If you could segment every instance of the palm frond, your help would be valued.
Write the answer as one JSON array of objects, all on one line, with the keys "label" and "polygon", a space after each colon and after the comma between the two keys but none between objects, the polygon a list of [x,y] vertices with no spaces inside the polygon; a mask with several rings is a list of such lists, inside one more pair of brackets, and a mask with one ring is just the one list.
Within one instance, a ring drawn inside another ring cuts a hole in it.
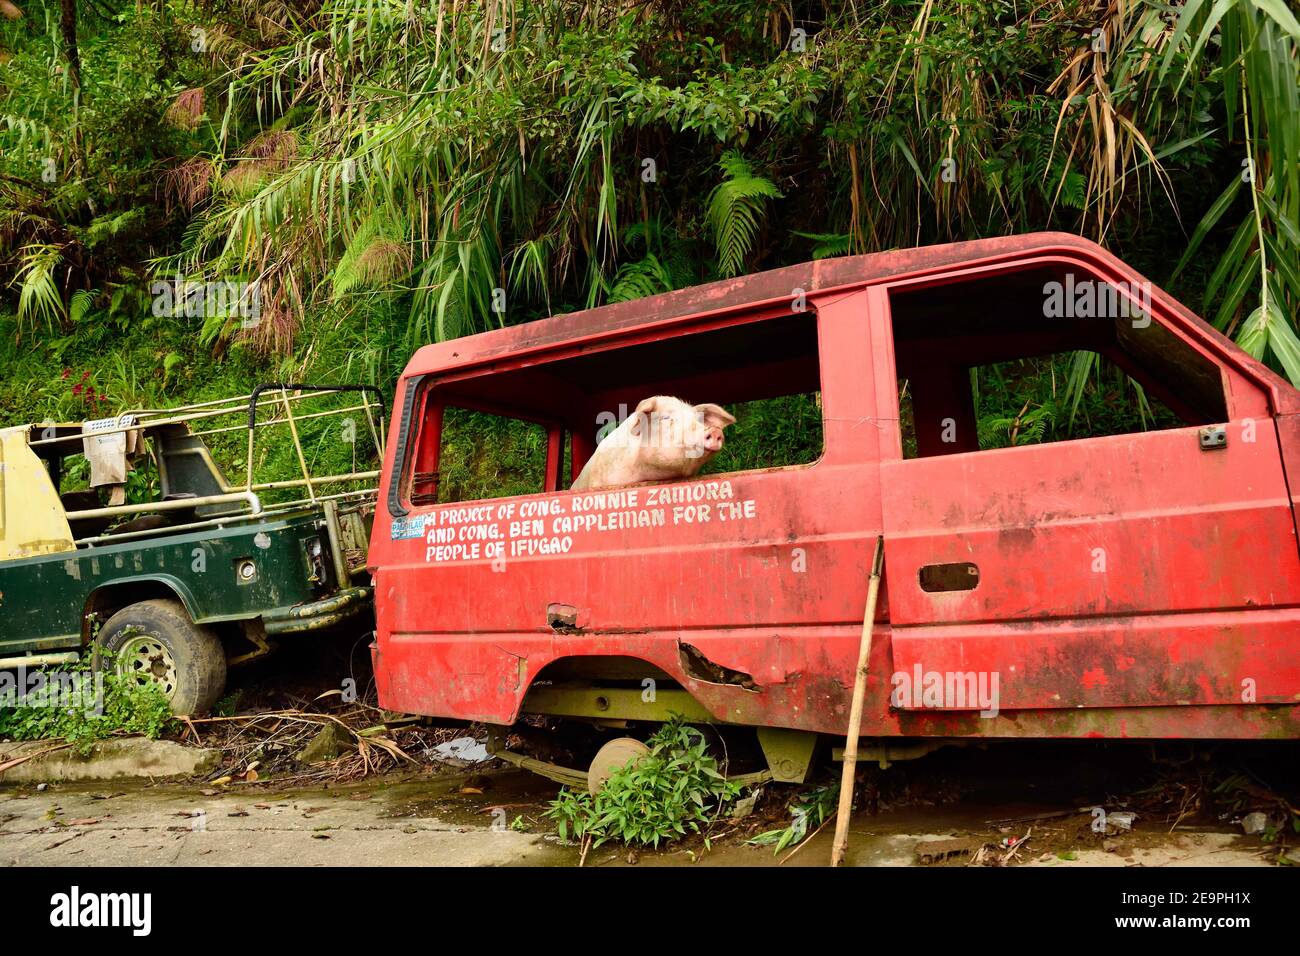
[{"label": "palm frond", "polygon": [[19,335],[28,328],[35,332],[43,325],[46,331],[52,332],[65,313],[64,305],[54,278],[54,272],[61,259],[61,249],[53,244],[34,243],[24,246],[19,252],[19,270],[9,286],[18,289],[19,296],[17,314]]}]

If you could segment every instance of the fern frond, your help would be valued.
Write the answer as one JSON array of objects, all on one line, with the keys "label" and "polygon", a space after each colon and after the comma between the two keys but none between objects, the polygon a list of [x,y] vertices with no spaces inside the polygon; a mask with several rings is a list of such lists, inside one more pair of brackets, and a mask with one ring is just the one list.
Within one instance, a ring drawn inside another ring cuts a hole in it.
[{"label": "fern frond", "polygon": [[851,249],[851,236],[847,233],[815,233],[794,231],[794,235],[814,241],[815,244],[812,251],[813,258],[818,259],[848,255]]},{"label": "fern frond", "polygon": [[741,272],[746,258],[752,250],[766,214],[766,199],[782,198],[782,194],[770,180],[756,174],[738,150],[727,150],[718,163],[726,177],[710,194],[707,205],[706,219],[713,234],[719,263],[719,274],[733,277]]},{"label": "fern frond", "polygon": [[382,284],[407,273],[411,267],[411,253],[406,241],[404,223],[386,206],[376,210],[363,220],[352,235],[332,272],[331,283],[332,298],[336,302],[357,288]]},{"label": "fern frond", "polygon": [[69,305],[69,319],[74,324],[78,323],[92,310],[95,299],[99,294],[98,290],[87,290],[81,289],[72,294]]},{"label": "fern frond", "polygon": [[650,252],[640,260],[622,265],[616,274],[608,296],[608,302],[624,302],[649,296],[672,290],[677,287],[672,276],[658,257]]}]

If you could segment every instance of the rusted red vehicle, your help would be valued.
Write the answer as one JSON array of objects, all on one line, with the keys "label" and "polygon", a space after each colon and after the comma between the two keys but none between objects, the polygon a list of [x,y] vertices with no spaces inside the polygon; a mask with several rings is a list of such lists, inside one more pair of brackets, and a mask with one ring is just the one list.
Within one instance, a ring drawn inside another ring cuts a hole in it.
[{"label": "rusted red vehicle", "polygon": [[[694,720],[754,728],[776,779],[802,780],[818,740],[845,735],[874,541],[883,534],[886,572],[874,630],[862,734],[868,753],[882,760],[974,738],[1294,738],[1300,735],[1300,563],[1296,519],[1300,479],[1300,392],[1118,259],[1078,236],[1045,233],[825,260],[498,330],[419,349],[402,375],[370,550],[379,623],[373,653],[382,707],[507,727],[529,713],[581,719],[619,737],[678,712]],[[591,492],[565,490],[595,449],[597,427],[660,392],[724,405],[737,416],[783,396],[805,396],[816,407],[817,454],[791,464],[701,475],[688,481]],[[1141,431],[982,448],[971,385],[971,369],[1062,353],[1095,353],[1125,372],[1170,416]],[[500,498],[457,502],[439,463],[450,421],[466,409],[537,430],[536,489]]]}]

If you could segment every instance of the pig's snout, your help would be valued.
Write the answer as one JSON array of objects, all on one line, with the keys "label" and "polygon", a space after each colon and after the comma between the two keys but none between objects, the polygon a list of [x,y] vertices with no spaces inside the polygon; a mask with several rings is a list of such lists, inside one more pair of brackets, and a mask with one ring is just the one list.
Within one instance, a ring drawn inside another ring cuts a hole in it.
[{"label": "pig's snout", "polygon": [[706,431],[703,443],[704,451],[711,453],[716,453],[722,449],[724,442],[723,432],[721,428],[713,427],[709,427]]}]

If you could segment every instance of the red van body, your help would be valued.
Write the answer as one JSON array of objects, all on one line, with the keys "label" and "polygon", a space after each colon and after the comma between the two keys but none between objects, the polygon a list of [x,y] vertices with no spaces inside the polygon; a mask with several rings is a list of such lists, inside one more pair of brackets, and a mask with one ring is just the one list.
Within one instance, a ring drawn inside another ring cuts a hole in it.
[{"label": "red van body", "polygon": [[[381,706],[398,711],[508,725],[530,712],[578,716],[616,727],[648,713],[646,686],[673,692],[718,722],[843,736],[847,721],[873,544],[883,534],[886,576],[873,636],[864,738],[1078,737],[1293,738],[1300,735],[1300,577],[1295,484],[1300,481],[1300,392],[1113,256],[1080,237],[1048,232],[814,262],[421,347],[402,374],[369,554],[379,624],[373,654]],[[814,462],[592,494],[564,490],[594,450],[599,417],[658,393],[725,405],[811,391],[819,395],[824,452]],[[1131,375],[1185,424],[1127,434],[980,450],[970,388],[972,366],[1078,350],[1097,352]],[[547,438],[546,474],[538,493],[483,501],[437,503],[443,410],[455,405],[539,424]],[[996,689],[994,706],[975,694],[972,678]],[[1092,315],[1077,292],[1091,284]],[[904,432],[914,433],[915,452],[904,455]]]}]

